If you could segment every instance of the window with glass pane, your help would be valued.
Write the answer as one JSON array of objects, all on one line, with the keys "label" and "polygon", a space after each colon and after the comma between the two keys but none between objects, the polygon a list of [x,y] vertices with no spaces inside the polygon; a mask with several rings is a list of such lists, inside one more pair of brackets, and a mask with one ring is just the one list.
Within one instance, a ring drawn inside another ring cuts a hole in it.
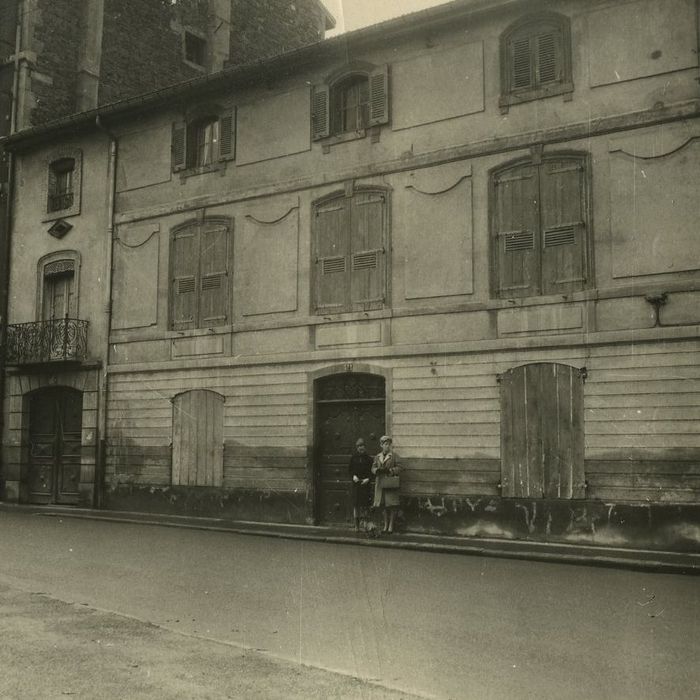
[{"label": "window with glass pane", "polygon": [[212,164],[217,159],[217,145],[219,138],[219,123],[217,118],[213,117],[208,117],[193,124],[191,129],[192,133],[192,150],[190,167],[199,167]]},{"label": "window with glass pane", "polygon": [[63,210],[71,207],[73,203],[74,193],[74,179],[75,161],[71,158],[63,158],[51,164],[50,169],[50,189],[48,199],[48,209],[50,212]]},{"label": "window with glass pane", "polygon": [[369,91],[368,80],[366,76],[352,76],[333,88],[332,95],[332,133],[337,134],[364,129],[369,123]]}]

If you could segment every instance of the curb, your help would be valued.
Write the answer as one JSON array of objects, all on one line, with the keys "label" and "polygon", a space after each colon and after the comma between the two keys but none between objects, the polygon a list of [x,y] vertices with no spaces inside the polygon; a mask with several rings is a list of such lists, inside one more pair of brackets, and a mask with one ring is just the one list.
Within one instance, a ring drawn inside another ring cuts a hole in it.
[{"label": "curb", "polygon": [[317,526],[275,524],[220,520],[187,516],[178,516],[120,511],[99,511],[69,507],[38,507],[10,504],[0,504],[0,512],[15,512],[50,517],[181,528],[331,544],[378,547],[388,549],[405,550],[444,554],[476,556],[611,568],[669,574],[700,575],[700,554],[667,551],[615,548],[593,545],[584,545],[473,538],[462,538],[408,533],[396,534],[390,539],[347,535],[345,532]]}]

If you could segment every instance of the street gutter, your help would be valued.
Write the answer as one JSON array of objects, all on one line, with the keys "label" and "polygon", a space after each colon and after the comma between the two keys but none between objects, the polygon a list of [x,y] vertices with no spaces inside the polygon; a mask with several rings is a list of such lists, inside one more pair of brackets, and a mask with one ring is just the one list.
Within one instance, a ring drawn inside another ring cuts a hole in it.
[{"label": "street gutter", "polygon": [[55,507],[0,504],[0,511],[24,513],[48,517],[103,521],[117,523],[161,526],[333,544],[378,547],[386,549],[407,550],[435,553],[528,560],[549,563],[592,566],[668,574],[700,575],[700,553],[647,550],[588,545],[488,538],[468,538],[412,533],[396,533],[390,536],[370,537],[365,533],[351,534],[347,531],[321,526],[291,525],[145,513],[80,509],[72,507]]}]

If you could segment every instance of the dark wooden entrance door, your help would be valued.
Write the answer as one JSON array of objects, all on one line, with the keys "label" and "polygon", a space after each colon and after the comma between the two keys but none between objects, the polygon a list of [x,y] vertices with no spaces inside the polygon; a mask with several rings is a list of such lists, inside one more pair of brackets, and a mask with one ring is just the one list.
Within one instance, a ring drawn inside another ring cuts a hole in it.
[{"label": "dark wooden entrance door", "polygon": [[316,491],[316,511],[319,522],[329,524],[351,523],[352,519],[351,487],[348,472],[348,465],[357,439],[362,437],[365,441],[369,455],[379,453],[379,439],[385,430],[385,382],[382,376],[348,373],[328,377],[317,381],[316,386]]},{"label": "dark wooden entrance door", "polygon": [[30,459],[28,479],[29,499],[30,503],[41,503],[74,504],[78,502],[79,491],[82,415],[82,392],[66,388],[52,388],[33,393],[30,399],[29,414]]}]

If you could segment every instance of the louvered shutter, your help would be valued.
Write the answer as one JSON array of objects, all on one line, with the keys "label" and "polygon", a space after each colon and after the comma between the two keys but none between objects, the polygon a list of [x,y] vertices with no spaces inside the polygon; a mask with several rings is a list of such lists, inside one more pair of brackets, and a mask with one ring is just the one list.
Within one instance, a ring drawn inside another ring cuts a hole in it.
[{"label": "louvered shutter", "polygon": [[553,82],[558,82],[561,78],[561,43],[559,35],[551,32],[536,36],[537,55],[536,53],[537,65],[537,84],[542,85]]},{"label": "louvered shutter", "polygon": [[173,172],[177,172],[186,168],[187,162],[187,125],[183,122],[176,122],[172,124],[171,147],[171,160]]},{"label": "louvered shutter", "polygon": [[227,225],[218,223],[205,223],[201,228],[200,251],[199,323],[200,328],[225,324],[228,317],[228,270],[229,248],[229,230]]},{"label": "louvered shutter", "polygon": [[533,84],[532,55],[531,50],[530,37],[524,37],[514,38],[511,42],[511,89],[516,90],[530,88]]},{"label": "louvered shutter", "polygon": [[197,271],[198,257],[198,231],[196,225],[175,232],[172,239],[172,248],[171,252],[172,260],[171,267],[172,271],[171,286],[171,318],[172,328],[176,330],[196,328],[197,293],[198,277]]},{"label": "louvered shutter", "polygon": [[372,126],[388,123],[389,119],[389,70],[387,64],[369,73],[369,125]]},{"label": "louvered shutter", "polygon": [[584,160],[577,158],[566,158],[542,162],[540,169],[542,240],[542,293],[547,294],[566,293],[581,289],[585,284],[587,263],[586,259],[585,182]]},{"label": "louvered shutter", "polygon": [[354,308],[360,310],[379,308],[383,305],[385,298],[385,274],[386,266],[384,242],[385,237],[386,197],[384,193],[359,191],[355,193],[351,201],[351,253],[350,257],[351,277],[351,300]]},{"label": "louvered shutter", "polygon": [[315,85],[312,91],[312,136],[313,140],[317,140],[330,136],[330,91],[328,86],[324,84]]},{"label": "louvered shutter", "polygon": [[537,293],[539,277],[538,242],[538,192],[537,171],[534,166],[526,165],[510,169],[499,174],[494,181],[494,244],[496,252],[496,275],[495,286],[497,294],[502,297],[522,297],[531,296]]},{"label": "louvered shutter", "polygon": [[235,159],[236,145],[236,109],[234,108],[221,114],[219,118],[219,140],[218,159],[221,161],[231,160]]},{"label": "louvered shutter", "polygon": [[349,294],[350,264],[348,252],[348,214],[349,200],[342,196],[317,206],[314,213],[315,248],[316,252],[316,307],[319,312],[336,312],[345,310],[348,304]]}]

